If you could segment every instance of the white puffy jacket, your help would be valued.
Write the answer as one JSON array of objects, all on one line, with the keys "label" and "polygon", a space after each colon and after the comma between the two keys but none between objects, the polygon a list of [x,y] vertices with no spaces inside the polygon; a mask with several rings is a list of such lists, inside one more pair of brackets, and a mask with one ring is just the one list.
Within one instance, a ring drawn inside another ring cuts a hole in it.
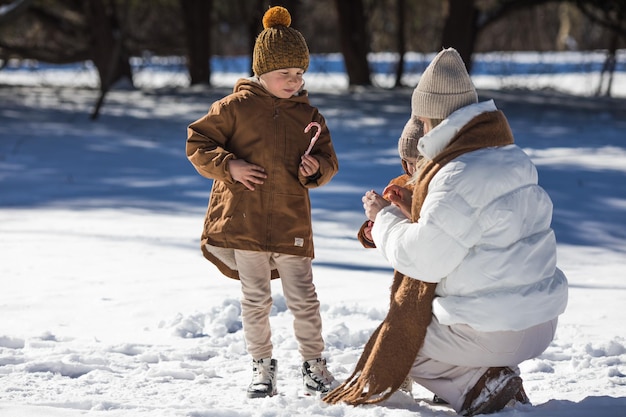
[{"label": "white puffy jacket", "polygon": [[[467,324],[479,331],[521,330],[553,319],[564,311],[567,303],[567,279],[556,266],[556,239],[550,226],[552,215],[552,203],[546,192],[539,186],[536,168],[527,155],[516,144],[500,147],[482,149],[464,154],[445,165],[432,179],[417,223],[411,223],[395,206],[388,206],[377,214],[372,232],[377,247],[394,268],[404,274],[424,281],[438,283],[432,312],[442,324]],[[492,100],[460,108],[420,140],[420,152],[429,160],[442,151],[459,130],[475,117],[484,112],[497,110]]]}]

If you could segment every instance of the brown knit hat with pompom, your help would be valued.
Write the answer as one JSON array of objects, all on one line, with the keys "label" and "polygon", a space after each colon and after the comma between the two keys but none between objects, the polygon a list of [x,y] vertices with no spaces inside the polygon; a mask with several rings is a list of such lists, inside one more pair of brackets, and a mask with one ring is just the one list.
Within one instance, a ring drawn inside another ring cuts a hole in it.
[{"label": "brown knit hat with pompom", "polygon": [[267,10],[263,17],[263,25],[264,29],[258,36],[255,43],[253,54],[253,62],[252,66],[254,73],[258,76],[276,70],[286,68],[300,68],[306,71],[309,65],[309,51],[305,40],[299,31],[290,27],[291,21],[291,16],[286,8],[279,6],[275,6]]}]

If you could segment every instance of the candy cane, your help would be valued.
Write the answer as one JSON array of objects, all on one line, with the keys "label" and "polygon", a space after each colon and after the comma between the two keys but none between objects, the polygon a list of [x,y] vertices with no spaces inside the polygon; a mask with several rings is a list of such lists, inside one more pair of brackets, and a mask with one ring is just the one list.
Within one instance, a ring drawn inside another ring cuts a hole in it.
[{"label": "candy cane", "polygon": [[309,132],[312,127],[316,127],[318,129],[317,130],[310,142],[310,144],[304,155],[309,155],[309,154],[313,147],[321,132],[321,126],[319,123],[315,122],[311,122],[305,127],[304,131],[305,133]]}]

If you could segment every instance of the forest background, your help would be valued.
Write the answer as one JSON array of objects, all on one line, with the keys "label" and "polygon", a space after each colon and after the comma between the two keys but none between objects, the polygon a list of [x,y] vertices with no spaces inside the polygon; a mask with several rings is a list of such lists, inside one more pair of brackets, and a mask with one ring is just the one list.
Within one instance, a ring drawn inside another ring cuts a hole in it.
[{"label": "forest background", "polygon": [[[372,86],[372,69],[368,58],[372,52],[392,52],[397,58],[395,69],[395,87],[403,85],[404,59],[408,52],[436,52],[443,47],[456,47],[471,72],[473,53],[496,51],[604,51],[607,56],[601,73],[612,74],[616,65],[617,51],[626,47],[626,0],[293,0],[276,1],[254,0],[0,0],[0,69],[26,61],[59,64],[90,62],[97,68],[101,94],[93,116],[97,115],[107,91],[122,80],[132,85],[133,73],[131,58],[149,59],[154,56],[180,56],[189,72],[189,84],[211,84],[211,56],[250,56],[256,35],[262,30],[261,17],[268,7],[278,5],[286,6],[292,14],[292,26],[303,32],[312,54],[341,53],[350,86]],[[610,81],[598,95],[611,95]]]}]

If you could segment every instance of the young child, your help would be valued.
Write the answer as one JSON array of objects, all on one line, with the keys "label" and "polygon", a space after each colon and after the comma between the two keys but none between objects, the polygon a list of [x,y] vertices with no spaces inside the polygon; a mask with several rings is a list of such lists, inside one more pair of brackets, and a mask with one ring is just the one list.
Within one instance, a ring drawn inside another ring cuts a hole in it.
[{"label": "young child", "polygon": [[[411,180],[415,172],[419,162],[422,158],[418,151],[418,144],[419,140],[423,135],[423,125],[418,119],[411,117],[405,125],[398,141],[398,153],[401,159],[401,163],[404,173],[392,179],[388,184],[403,187],[412,192],[412,184]],[[362,225],[357,235],[358,239],[365,248],[377,248],[371,235],[371,232],[374,222],[368,219]],[[407,376],[399,389],[405,392],[409,395],[412,395],[412,387],[413,381],[411,377]],[[407,205],[410,207],[410,200]],[[396,203],[400,206],[402,204]]]},{"label": "young child", "polygon": [[[396,185],[406,188],[412,192],[412,184],[410,181],[416,170],[417,164],[421,157],[418,151],[417,145],[419,140],[423,134],[423,125],[417,118],[410,118],[405,125],[398,141],[398,153],[401,159],[401,163],[404,173],[390,181],[389,185]],[[370,220],[366,220],[361,227],[357,236],[359,240],[365,248],[376,248],[371,235],[371,230],[374,223]]]},{"label": "young child", "polygon": [[[257,37],[253,54],[253,78],[238,80],[231,94],[213,104],[205,116],[189,125],[186,151],[189,160],[201,175],[214,180],[202,235],[201,247],[205,257],[214,263],[226,276],[240,280],[242,291],[241,305],[244,335],[248,351],[252,357],[253,376],[246,395],[253,399],[277,394],[276,382],[277,360],[273,358],[269,316],[272,303],[270,279],[280,277],[287,305],[294,317],[294,331],[302,358],[302,373],[305,392],[312,394],[324,394],[336,384],[322,356],[325,345],[321,333],[322,326],[317,295],[312,279],[312,259],[314,255],[310,202],[308,190],[328,183],[338,170],[338,162],[324,118],[309,102],[302,77],[309,65],[309,50],[301,33],[290,27],[292,17],[284,7],[271,7],[263,17],[264,30]],[[313,121],[317,125],[310,131],[304,131]],[[314,136],[318,136],[309,154],[308,150]]]}]

